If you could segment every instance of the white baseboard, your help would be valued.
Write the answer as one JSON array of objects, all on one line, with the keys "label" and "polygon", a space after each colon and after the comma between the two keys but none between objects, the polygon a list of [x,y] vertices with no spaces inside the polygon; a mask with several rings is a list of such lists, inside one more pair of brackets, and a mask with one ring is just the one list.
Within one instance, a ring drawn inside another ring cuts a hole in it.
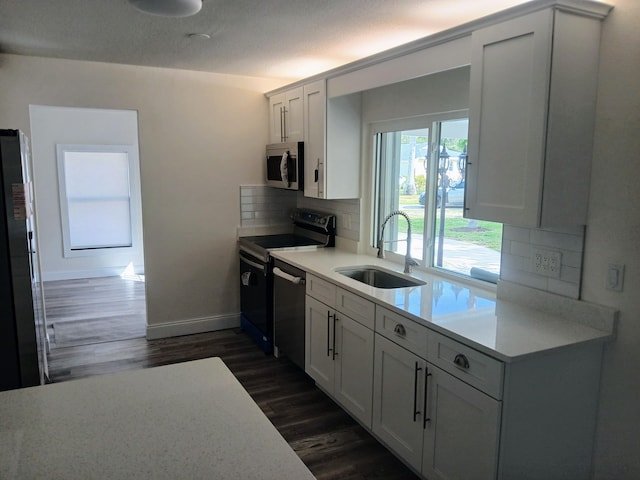
[{"label": "white baseboard", "polygon": [[[120,267],[109,267],[93,269],[81,270],[42,272],[42,281],[52,281],[67,280],[87,278],[107,277],[112,276],[119,276],[124,272],[127,267],[123,266]],[[134,270],[136,274],[144,274],[144,266],[136,266]]]},{"label": "white baseboard", "polygon": [[196,318],[154,325],[147,325],[146,336],[148,340],[193,334],[232,328],[240,327],[240,313],[235,314],[222,315],[211,317]]}]

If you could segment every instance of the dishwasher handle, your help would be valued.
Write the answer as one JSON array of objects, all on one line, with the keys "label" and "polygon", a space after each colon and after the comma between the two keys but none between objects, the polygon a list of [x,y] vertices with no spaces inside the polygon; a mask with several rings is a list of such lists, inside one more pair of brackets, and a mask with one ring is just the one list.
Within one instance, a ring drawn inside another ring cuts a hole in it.
[{"label": "dishwasher handle", "polygon": [[274,267],[273,270],[274,275],[284,279],[294,284],[299,285],[305,285],[306,282],[304,278],[292,275],[285,272],[278,267]]}]

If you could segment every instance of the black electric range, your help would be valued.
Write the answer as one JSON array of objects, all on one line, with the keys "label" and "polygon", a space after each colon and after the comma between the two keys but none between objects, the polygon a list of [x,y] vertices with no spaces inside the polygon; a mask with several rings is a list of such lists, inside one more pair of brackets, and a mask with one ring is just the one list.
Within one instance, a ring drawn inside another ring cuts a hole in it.
[{"label": "black electric range", "polygon": [[241,312],[241,328],[254,339],[267,354],[273,350],[273,260],[270,254],[273,250],[311,249],[335,246],[336,222],[336,215],[302,209],[296,209],[292,211],[293,233],[239,237]]}]

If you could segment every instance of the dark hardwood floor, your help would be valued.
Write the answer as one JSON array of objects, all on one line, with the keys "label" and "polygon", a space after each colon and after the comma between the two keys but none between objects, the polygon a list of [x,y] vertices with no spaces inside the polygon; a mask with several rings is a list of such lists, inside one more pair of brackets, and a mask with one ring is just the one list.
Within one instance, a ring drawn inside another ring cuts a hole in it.
[{"label": "dark hardwood floor", "polygon": [[[220,356],[248,392],[308,467],[319,480],[417,480],[416,476],[318,388],[305,373],[286,359],[278,359],[261,351],[250,338],[238,329],[220,331],[148,341],[144,338],[134,338],[70,346],[57,346],[51,349],[49,357],[50,378],[53,383],[141,368],[146,368],[216,356]],[[251,452],[238,452],[250,461]],[[98,302],[95,309],[105,309],[105,305]],[[79,326],[82,319],[75,319]]]}]

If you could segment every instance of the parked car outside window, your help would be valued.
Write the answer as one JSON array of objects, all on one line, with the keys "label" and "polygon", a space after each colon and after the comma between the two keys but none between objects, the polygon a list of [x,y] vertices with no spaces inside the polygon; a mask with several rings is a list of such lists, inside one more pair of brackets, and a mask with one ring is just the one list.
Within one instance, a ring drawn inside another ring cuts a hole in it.
[{"label": "parked car outside window", "polygon": [[[465,184],[464,180],[457,185],[457,186],[453,188],[449,188],[446,193],[446,202],[445,206],[450,207],[464,207],[464,192]],[[425,192],[422,192],[419,197],[419,204],[423,206],[425,205]],[[437,195],[437,207],[440,207],[441,203],[441,192],[442,191],[438,190]]]}]

